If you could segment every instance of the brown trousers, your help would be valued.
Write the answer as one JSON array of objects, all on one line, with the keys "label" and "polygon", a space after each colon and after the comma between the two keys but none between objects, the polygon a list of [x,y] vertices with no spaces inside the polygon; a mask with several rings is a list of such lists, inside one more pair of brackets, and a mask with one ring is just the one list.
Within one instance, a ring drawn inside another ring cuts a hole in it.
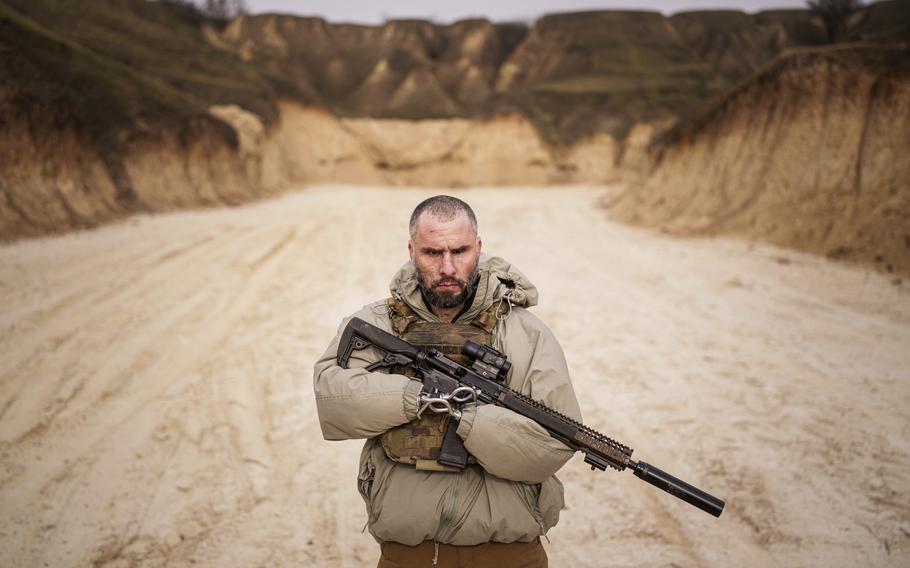
[{"label": "brown trousers", "polygon": [[432,568],[435,555],[437,561],[436,568],[548,568],[548,557],[538,537],[531,542],[501,543],[492,542],[471,546],[458,546],[438,544],[438,556],[433,541],[426,541],[416,546],[408,546],[392,542],[381,544],[381,555],[377,568]]}]

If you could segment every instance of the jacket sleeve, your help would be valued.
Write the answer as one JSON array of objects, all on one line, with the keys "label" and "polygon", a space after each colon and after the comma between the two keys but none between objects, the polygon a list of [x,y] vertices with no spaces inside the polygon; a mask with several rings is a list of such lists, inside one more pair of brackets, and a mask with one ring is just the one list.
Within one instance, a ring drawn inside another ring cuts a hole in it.
[{"label": "jacket sleeve", "polygon": [[[464,441],[467,449],[484,469],[497,477],[527,483],[541,483],[551,476],[571,458],[574,451],[549,435],[545,429],[533,421],[510,410],[492,405],[479,405],[465,409],[457,432]],[[513,374],[509,383],[513,388],[576,420],[581,421],[581,412],[571,383],[565,358],[560,346],[552,334],[536,317],[522,311],[521,321],[510,322],[512,329],[506,336],[504,348],[513,364]],[[509,342],[518,344],[516,348],[509,350]]]},{"label": "jacket sleeve", "polygon": [[[373,347],[352,353],[347,370],[336,364],[336,356],[342,332],[350,318],[343,321],[330,345],[314,366],[314,390],[317,411],[323,435],[326,440],[341,440],[373,437],[415,418],[417,410],[417,396],[422,387],[421,383],[402,375],[366,371],[365,367],[381,358],[380,352]],[[355,316],[388,330],[388,324],[383,325],[369,307],[360,311]]]}]

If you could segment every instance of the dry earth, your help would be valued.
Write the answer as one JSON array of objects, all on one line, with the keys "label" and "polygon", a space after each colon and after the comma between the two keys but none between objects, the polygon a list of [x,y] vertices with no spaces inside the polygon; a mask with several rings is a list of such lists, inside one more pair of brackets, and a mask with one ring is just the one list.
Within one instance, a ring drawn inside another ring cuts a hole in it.
[{"label": "dry earth", "polygon": [[[385,294],[388,279],[404,259],[407,215],[428,190],[321,187],[240,208],[139,217],[97,230],[0,247],[0,566],[375,566],[379,549],[362,529],[366,515],[353,481],[360,442],[323,442],[317,423],[311,389],[311,366],[346,314]],[[487,249],[513,260],[541,287],[542,303],[535,311],[562,340],[587,422],[637,449],[636,455],[726,499],[728,509],[717,520],[637,480],[627,472],[590,472],[577,455],[560,474],[567,487],[568,509],[546,544],[554,566],[906,566],[910,560],[910,288],[871,272],[810,255],[734,240],[676,239],[611,223],[596,205],[606,189],[567,187],[542,189],[478,189],[455,192],[476,205]]]}]

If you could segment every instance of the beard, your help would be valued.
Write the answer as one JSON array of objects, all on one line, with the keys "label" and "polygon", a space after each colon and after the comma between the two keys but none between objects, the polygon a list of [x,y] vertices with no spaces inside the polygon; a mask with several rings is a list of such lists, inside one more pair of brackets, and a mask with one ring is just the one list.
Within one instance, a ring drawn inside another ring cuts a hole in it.
[{"label": "beard", "polygon": [[[462,280],[456,277],[445,277],[429,283],[419,268],[417,269],[418,279],[418,285],[425,300],[430,305],[442,309],[451,309],[462,305],[474,294],[477,281],[477,270],[478,262],[476,262],[467,281]],[[454,284],[460,287],[460,292],[437,291],[436,287],[445,284]]]}]

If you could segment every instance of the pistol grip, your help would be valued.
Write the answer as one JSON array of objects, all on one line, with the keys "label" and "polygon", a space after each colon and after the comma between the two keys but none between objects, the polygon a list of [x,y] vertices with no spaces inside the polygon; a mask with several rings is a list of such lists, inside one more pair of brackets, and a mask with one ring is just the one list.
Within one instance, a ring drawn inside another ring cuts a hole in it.
[{"label": "pistol grip", "polygon": [[457,434],[458,421],[450,419],[447,423],[440,452],[437,460],[440,464],[461,469],[466,468],[468,457],[468,453],[461,438]]}]

